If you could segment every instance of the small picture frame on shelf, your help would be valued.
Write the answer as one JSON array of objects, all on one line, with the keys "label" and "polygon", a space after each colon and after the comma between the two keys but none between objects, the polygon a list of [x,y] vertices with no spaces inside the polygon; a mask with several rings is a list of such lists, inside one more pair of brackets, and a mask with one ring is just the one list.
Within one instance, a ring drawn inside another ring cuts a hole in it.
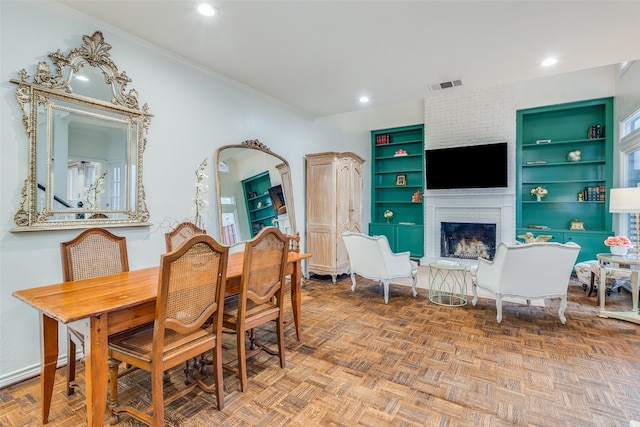
[{"label": "small picture frame on shelf", "polygon": [[406,175],[402,174],[396,176],[396,180],[395,182],[396,186],[406,186]]}]

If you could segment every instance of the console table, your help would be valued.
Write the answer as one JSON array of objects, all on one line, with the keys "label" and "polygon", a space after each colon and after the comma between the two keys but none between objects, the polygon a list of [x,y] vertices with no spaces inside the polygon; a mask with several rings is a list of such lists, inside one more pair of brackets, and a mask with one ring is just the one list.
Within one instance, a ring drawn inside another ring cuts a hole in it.
[{"label": "console table", "polygon": [[[608,253],[599,253],[596,258],[600,261],[600,271],[598,289],[598,293],[600,305],[599,317],[612,318],[628,321],[635,323],[640,324],[640,316],[638,304],[639,291],[639,287],[640,259],[636,259],[626,256],[619,256]],[[605,263],[616,263],[622,269],[629,269],[631,273],[632,301],[632,311],[609,311],[605,309],[605,291],[606,275],[608,270],[607,266],[602,264]]]}]

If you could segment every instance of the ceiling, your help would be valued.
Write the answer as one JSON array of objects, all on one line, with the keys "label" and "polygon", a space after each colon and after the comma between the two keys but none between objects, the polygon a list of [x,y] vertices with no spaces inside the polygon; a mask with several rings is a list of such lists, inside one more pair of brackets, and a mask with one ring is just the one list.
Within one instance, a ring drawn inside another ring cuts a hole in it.
[{"label": "ceiling", "polygon": [[[195,0],[57,0],[62,3],[163,48],[218,74],[234,80],[292,106],[313,117],[319,117],[424,98],[431,93],[430,85],[461,78],[463,88],[474,89],[607,65],[640,58],[640,0],[614,1],[544,1],[514,0],[488,1],[314,0],[212,0],[219,12],[214,18],[201,17],[195,10]],[[538,64],[548,55],[557,56],[559,63],[545,70]],[[365,108],[357,101],[363,94],[372,100]]]}]

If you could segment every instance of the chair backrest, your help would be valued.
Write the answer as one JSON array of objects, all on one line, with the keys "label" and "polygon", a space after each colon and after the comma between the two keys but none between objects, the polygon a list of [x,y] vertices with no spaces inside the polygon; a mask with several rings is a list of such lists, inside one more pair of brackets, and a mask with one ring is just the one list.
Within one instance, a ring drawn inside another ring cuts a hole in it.
[{"label": "chair backrest", "polygon": [[571,273],[580,250],[580,246],[572,242],[564,244],[553,242],[539,242],[524,244],[508,245],[501,243],[497,246],[492,268],[485,269],[481,262],[476,273],[476,279],[480,285],[488,284],[497,291],[506,294],[512,294],[531,298],[566,293]]},{"label": "chair backrest", "polygon": [[351,270],[356,273],[371,277],[387,277],[387,260],[392,254],[387,238],[383,235],[377,236],[369,236],[361,233],[347,232],[343,232],[342,237],[348,254]]},{"label": "chair backrest", "polygon": [[205,230],[201,229],[194,224],[190,222],[182,222],[169,232],[165,233],[166,252],[170,252],[174,250],[194,235],[199,234],[206,234]]},{"label": "chair backrest", "polygon": [[91,228],[83,231],[75,238],[69,241],[61,243],[61,253],[63,272],[63,281],[69,281],[78,280],[129,271],[128,256],[126,242],[126,238],[122,236],[117,236],[105,229],[99,228]]},{"label": "chair backrest", "polygon": [[161,256],[157,303],[156,304],[156,323],[154,332],[158,338],[153,341],[159,345],[165,329],[170,329],[182,334],[190,333],[201,327],[213,315],[214,330],[220,330],[222,323],[221,310],[223,304],[226,281],[226,273],[228,254],[228,247],[220,244],[211,237],[205,234],[198,234],[193,236],[172,252],[166,253]]},{"label": "chair backrest", "polygon": [[248,299],[257,304],[261,304],[276,296],[279,302],[282,302],[282,291],[284,284],[289,248],[289,238],[278,229],[274,227],[265,227],[252,239],[245,243],[243,271],[239,304],[239,315],[243,314]]}]

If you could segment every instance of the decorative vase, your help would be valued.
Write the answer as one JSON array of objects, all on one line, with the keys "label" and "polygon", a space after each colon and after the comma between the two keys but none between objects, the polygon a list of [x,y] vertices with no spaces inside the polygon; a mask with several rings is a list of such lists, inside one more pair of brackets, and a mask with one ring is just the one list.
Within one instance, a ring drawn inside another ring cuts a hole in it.
[{"label": "decorative vase", "polygon": [[614,255],[621,256],[625,256],[627,253],[629,248],[624,246],[611,246],[610,248],[610,252]]},{"label": "decorative vase", "polygon": [[537,201],[540,202],[542,199],[543,198],[539,195],[535,196],[537,197]]},{"label": "decorative vase", "polygon": [[392,219],[387,217],[386,220],[387,223],[390,223],[391,220]]}]

